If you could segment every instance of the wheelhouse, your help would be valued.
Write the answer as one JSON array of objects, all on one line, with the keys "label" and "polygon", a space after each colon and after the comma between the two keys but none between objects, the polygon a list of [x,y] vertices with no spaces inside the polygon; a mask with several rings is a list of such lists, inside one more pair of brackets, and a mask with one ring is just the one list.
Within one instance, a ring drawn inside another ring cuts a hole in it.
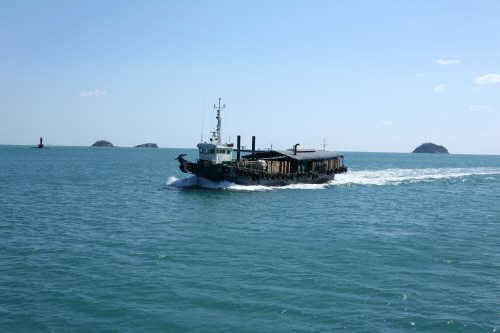
[{"label": "wheelhouse", "polygon": [[221,164],[225,162],[231,162],[233,154],[233,146],[229,144],[223,144],[221,145],[209,143],[201,143],[197,145],[199,152],[199,161],[207,161],[213,164]]}]

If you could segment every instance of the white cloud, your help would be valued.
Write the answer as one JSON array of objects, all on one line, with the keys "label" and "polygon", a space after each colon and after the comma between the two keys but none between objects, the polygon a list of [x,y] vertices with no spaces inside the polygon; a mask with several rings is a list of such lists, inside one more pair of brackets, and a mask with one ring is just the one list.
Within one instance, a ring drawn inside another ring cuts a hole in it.
[{"label": "white cloud", "polygon": [[390,121],[384,120],[385,121],[380,121],[380,123],[386,126],[389,126],[394,124],[395,123],[394,121]]},{"label": "white cloud", "polygon": [[448,86],[445,84],[441,84],[434,88],[434,92],[444,92],[444,89]]},{"label": "white cloud", "polygon": [[444,65],[457,64],[460,62],[457,60],[450,60],[446,61],[441,59],[438,59],[436,62],[439,64]]},{"label": "white cloud", "polygon": [[473,109],[488,110],[492,108],[489,107],[484,105],[472,105],[468,108]]},{"label": "white cloud", "polygon": [[500,82],[500,75],[496,74],[488,74],[483,76],[482,76],[475,79],[474,82],[476,84],[481,85],[491,83],[491,84]]},{"label": "white cloud", "polygon": [[417,77],[423,77],[427,75],[424,73],[420,74],[417,74]]},{"label": "white cloud", "polygon": [[102,96],[107,94],[107,92],[96,89],[96,90],[89,92],[83,92],[78,95],[82,97],[97,96]]}]

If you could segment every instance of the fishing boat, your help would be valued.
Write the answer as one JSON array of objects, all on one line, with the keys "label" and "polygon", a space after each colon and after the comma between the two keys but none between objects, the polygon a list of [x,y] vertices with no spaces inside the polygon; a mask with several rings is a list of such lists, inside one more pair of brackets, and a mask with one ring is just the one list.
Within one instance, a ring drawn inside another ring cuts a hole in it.
[{"label": "fishing boat", "polygon": [[[252,137],[252,150],[241,149],[241,137],[237,136],[237,144],[236,151],[233,143],[222,143],[221,134],[221,110],[226,107],[220,105],[221,100],[219,97],[219,105],[214,107],[217,112],[217,126],[208,142],[202,142],[197,145],[199,152],[198,158],[194,163],[185,159],[186,154],[179,155],[177,159],[180,163],[179,167],[182,172],[195,175],[216,182],[226,181],[241,185],[253,185],[276,186],[300,183],[323,183],[334,179],[336,174],[347,172],[347,167],[343,165],[344,155],[336,152],[321,150],[298,148],[300,144],[296,144],[289,150],[255,150],[255,136]],[[242,156],[241,152],[250,154]]]}]

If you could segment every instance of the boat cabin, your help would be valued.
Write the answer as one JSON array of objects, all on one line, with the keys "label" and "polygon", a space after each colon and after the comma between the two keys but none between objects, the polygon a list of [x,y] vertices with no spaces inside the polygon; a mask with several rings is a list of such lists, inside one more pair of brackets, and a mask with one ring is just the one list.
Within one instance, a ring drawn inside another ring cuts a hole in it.
[{"label": "boat cabin", "polygon": [[231,162],[233,153],[233,144],[224,144],[204,143],[200,143],[196,146],[199,148],[199,161],[208,161],[212,164],[221,164],[224,162]]},{"label": "boat cabin", "polygon": [[274,173],[281,172],[289,173],[302,172],[317,172],[322,173],[328,170],[339,168],[344,165],[343,162],[344,155],[340,153],[329,151],[318,151],[314,149],[297,149],[296,147],[292,149],[280,151],[275,150],[254,152],[255,154],[243,156],[243,159],[252,159],[265,161],[267,165],[266,170],[268,172]]}]

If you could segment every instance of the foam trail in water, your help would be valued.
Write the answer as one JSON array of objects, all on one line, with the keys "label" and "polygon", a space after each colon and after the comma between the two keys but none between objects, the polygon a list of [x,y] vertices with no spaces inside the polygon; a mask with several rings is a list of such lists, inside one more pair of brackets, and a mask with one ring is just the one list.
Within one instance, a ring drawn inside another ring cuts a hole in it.
[{"label": "foam trail in water", "polygon": [[170,177],[167,182],[167,185],[171,186],[182,187],[189,187],[196,186],[211,189],[225,189],[234,190],[257,191],[267,190],[271,188],[264,186],[249,186],[239,185],[226,181],[217,182],[211,181],[202,177],[192,176],[193,177],[179,179],[175,177]]},{"label": "foam trail in water", "polygon": [[166,185],[170,186],[181,187],[188,187],[197,186],[210,189],[223,189],[241,191],[263,191],[277,189],[322,189],[328,186],[330,183],[316,184],[294,184],[283,186],[272,186],[254,185],[248,186],[235,184],[228,181],[214,182],[206,179],[202,177],[192,176],[193,177],[179,179],[175,177],[169,177]]},{"label": "foam trail in water", "polygon": [[354,184],[369,185],[398,185],[403,182],[410,182],[433,181],[440,179],[447,179],[465,177],[475,175],[483,175],[500,174],[500,168],[494,168],[488,167],[486,168],[440,168],[418,169],[394,169],[378,170],[350,171],[348,173],[337,176],[335,181],[328,183],[332,185]]},{"label": "foam trail in water", "polygon": [[193,177],[179,179],[175,177],[169,177],[168,182],[167,180],[167,185],[171,186],[182,187],[198,186],[206,188],[214,188],[212,189],[227,188],[233,184],[227,181],[218,182],[214,182],[206,179],[202,177],[193,176]]}]

